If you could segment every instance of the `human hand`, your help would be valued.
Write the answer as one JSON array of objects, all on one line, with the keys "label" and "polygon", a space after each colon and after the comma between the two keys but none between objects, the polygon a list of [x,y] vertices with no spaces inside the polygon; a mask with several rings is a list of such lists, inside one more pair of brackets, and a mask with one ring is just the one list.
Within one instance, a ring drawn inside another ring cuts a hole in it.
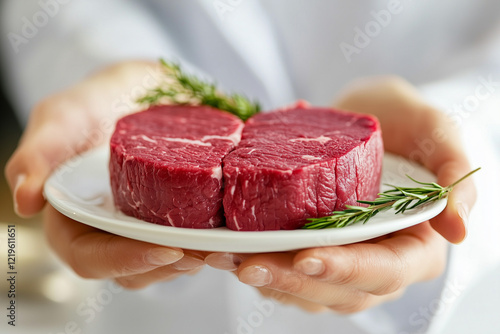
[{"label": "human hand", "polygon": [[[45,180],[58,165],[73,156],[91,148],[107,142],[118,118],[135,110],[137,106],[132,103],[134,94],[139,93],[152,84],[155,74],[159,70],[155,65],[143,62],[129,62],[110,67],[90,77],[73,87],[48,98],[37,105],[32,112],[28,125],[15,152],[9,161],[5,171],[7,179],[13,193],[16,211],[22,216],[30,216],[42,210],[45,205],[42,190]],[[114,278],[121,284],[129,288],[140,288],[157,281],[172,279],[184,273],[191,273],[204,265],[204,252],[183,252],[183,250],[160,246],[116,236],[71,220],[47,205],[44,215],[45,232],[49,243],[62,260],[69,264],[77,274],[89,278]]]},{"label": "human hand", "polygon": [[331,310],[340,313],[351,313],[361,311],[387,301],[395,299],[402,295],[408,286],[417,282],[434,278],[440,275],[445,266],[446,258],[446,242],[433,228],[426,222],[370,241],[341,246],[315,248],[291,252],[259,254],[238,254],[212,253],[204,259],[210,266],[220,269],[233,270],[241,282],[258,288],[263,295],[274,299],[281,303],[295,305],[312,312]]},{"label": "human hand", "polygon": [[[449,203],[445,211],[431,221],[369,241],[343,246],[316,248],[292,252],[248,255],[215,253],[206,257],[206,262],[215,268],[234,270],[241,282],[257,287],[266,296],[270,296],[284,303],[292,303],[310,311],[327,310],[348,313],[360,311],[401,295],[409,284],[438,277],[446,265],[446,243],[440,234],[451,242],[461,242],[465,236],[468,210],[475,202],[475,189],[472,181],[467,180],[455,188],[448,199]],[[437,175],[439,184],[448,185],[471,170],[460,145],[458,135],[450,122],[439,112],[424,103],[414,88],[402,79],[390,77],[368,79],[351,84],[341,95],[335,107],[359,112],[375,114],[381,123],[386,150],[419,162]],[[422,142],[427,145],[425,152],[421,148]]]},{"label": "human hand", "polygon": [[[374,77],[353,82],[341,93],[336,103],[337,108],[372,114],[378,117],[381,125],[385,150],[402,156],[423,165],[437,176],[437,183],[444,186],[449,185],[472,170],[463,150],[459,134],[452,121],[441,112],[426,104],[412,85],[399,77]],[[459,243],[466,237],[469,212],[476,200],[476,191],[472,178],[468,178],[455,187],[449,195],[447,206],[443,212],[431,220],[432,227],[451,243]]]}]

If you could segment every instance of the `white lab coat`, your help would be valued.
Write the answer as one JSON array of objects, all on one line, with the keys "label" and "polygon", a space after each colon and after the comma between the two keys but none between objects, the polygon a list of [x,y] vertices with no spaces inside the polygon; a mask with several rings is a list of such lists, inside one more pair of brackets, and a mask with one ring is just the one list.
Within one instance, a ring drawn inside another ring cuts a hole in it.
[{"label": "white lab coat", "polygon": [[[465,141],[474,166],[481,165],[485,168],[477,178],[479,193],[478,208],[498,201],[498,194],[489,193],[486,186],[499,180],[497,175],[500,140],[496,130],[500,122],[492,107],[500,105],[500,2],[491,0],[386,1],[294,0],[183,0],[104,1],[88,0],[43,0],[39,1],[10,1],[2,3],[3,53],[9,92],[22,120],[26,120],[33,105],[43,97],[80,80],[91,71],[120,60],[141,58],[154,59],[161,57],[178,60],[212,77],[224,87],[260,100],[267,110],[302,98],[316,105],[329,105],[341,87],[354,78],[380,74],[400,74],[419,87],[426,98],[454,117],[469,140]],[[238,282],[231,274],[208,268],[193,277],[185,277],[138,292],[120,292],[94,317],[76,310],[71,318],[84,333],[334,333],[396,333],[439,332],[449,324],[449,317],[468,285],[498,262],[500,251],[491,245],[498,242],[499,228],[479,209],[471,217],[469,239],[458,247],[454,246],[446,273],[440,279],[412,285],[401,299],[351,316],[328,314],[314,315],[261,298],[255,290]],[[53,328],[62,331],[65,326],[61,322]],[[474,228],[480,222],[488,227]]]}]

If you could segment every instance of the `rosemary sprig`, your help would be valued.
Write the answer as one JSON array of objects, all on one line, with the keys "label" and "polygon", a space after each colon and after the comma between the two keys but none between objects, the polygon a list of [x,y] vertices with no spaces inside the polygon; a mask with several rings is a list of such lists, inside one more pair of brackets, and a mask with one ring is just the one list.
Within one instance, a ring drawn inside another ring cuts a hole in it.
[{"label": "rosemary sprig", "polygon": [[304,229],[313,229],[340,228],[360,222],[365,223],[379,212],[391,209],[396,210],[395,214],[402,213],[428,203],[447,197],[456,185],[479,170],[481,168],[477,168],[451,184],[445,187],[433,182],[431,183],[419,182],[407,175],[407,177],[416,183],[422,185],[421,187],[402,187],[389,185],[392,189],[379,193],[377,198],[372,201],[366,201],[360,200],[357,202],[369,205],[366,207],[346,205],[346,209],[342,211],[334,211],[331,216],[316,218],[308,218],[309,222],[305,224]]},{"label": "rosemary sprig", "polygon": [[250,101],[243,95],[234,93],[226,95],[218,91],[215,84],[203,81],[194,76],[184,73],[179,64],[160,59],[161,64],[164,70],[166,77],[165,83],[161,86],[150,90],[148,94],[138,99],[137,103],[152,105],[161,103],[182,104],[205,105],[229,112],[237,116],[244,121],[261,110],[259,103]]}]

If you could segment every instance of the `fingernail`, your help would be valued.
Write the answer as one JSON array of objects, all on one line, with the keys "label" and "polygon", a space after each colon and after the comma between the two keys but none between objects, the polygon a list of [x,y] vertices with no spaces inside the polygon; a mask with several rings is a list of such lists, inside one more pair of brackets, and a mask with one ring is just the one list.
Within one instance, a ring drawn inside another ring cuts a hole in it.
[{"label": "fingernail", "polygon": [[156,266],[161,266],[171,264],[178,261],[183,258],[184,255],[182,251],[167,248],[157,247],[159,248],[154,248],[150,250],[146,256],[146,261],[150,264]]},{"label": "fingernail", "polygon": [[240,256],[230,253],[212,253],[205,258],[205,262],[210,266],[217,269],[229,271],[233,271],[237,269],[240,264],[241,264],[242,260]]},{"label": "fingernail", "polygon": [[26,179],[26,174],[19,174],[17,178],[13,192],[13,196],[14,208],[15,213],[20,216],[18,204],[17,195],[19,189],[22,185]]},{"label": "fingernail", "polygon": [[295,268],[300,271],[307,275],[313,276],[322,274],[324,272],[325,268],[324,264],[322,260],[315,258],[309,257],[302,260],[295,264]]},{"label": "fingernail", "polygon": [[180,260],[171,265],[173,266],[172,267],[178,270],[184,271],[188,270],[192,270],[202,266],[206,263],[201,259],[190,256],[186,255],[188,256],[185,256]]},{"label": "fingernail", "polygon": [[466,228],[467,228],[469,221],[469,209],[467,204],[463,202],[457,202],[456,205],[457,210],[458,214],[462,220],[463,223]]},{"label": "fingernail", "polygon": [[250,266],[243,269],[239,274],[239,280],[243,283],[256,287],[260,287],[268,285],[272,281],[272,276],[270,272],[267,268],[263,266],[256,265],[254,266]]},{"label": "fingernail", "polygon": [[465,231],[463,238],[459,243],[463,242],[466,238],[468,234],[469,214],[470,214],[469,207],[466,203],[461,202],[457,202],[456,204],[457,212],[463,223],[463,224]]}]

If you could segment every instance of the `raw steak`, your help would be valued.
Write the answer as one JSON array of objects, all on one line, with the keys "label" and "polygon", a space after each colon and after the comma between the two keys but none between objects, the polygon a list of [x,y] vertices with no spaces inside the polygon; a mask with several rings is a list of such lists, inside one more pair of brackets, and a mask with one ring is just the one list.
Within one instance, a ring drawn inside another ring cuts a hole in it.
[{"label": "raw steak", "polygon": [[377,119],[371,116],[351,113],[323,108],[310,108],[302,102],[289,109],[259,114],[247,120],[239,146],[223,159],[223,174],[225,185],[223,202],[227,227],[234,230],[252,231],[263,230],[296,229],[304,225],[306,218],[324,216],[335,210],[343,209],[346,204],[356,205],[357,199],[373,199],[379,190],[383,152],[383,147],[380,128]]},{"label": "raw steak", "polygon": [[194,228],[210,228],[219,226],[223,223],[222,200],[222,175],[221,160],[240,141],[243,124],[238,118],[228,113],[207,107],[173,106],[158,106],[145,111],[127,116],[118,121],[115,131],[111,139],[110,174],[111,184],[115,205],[125,214],[158,224]]}]

